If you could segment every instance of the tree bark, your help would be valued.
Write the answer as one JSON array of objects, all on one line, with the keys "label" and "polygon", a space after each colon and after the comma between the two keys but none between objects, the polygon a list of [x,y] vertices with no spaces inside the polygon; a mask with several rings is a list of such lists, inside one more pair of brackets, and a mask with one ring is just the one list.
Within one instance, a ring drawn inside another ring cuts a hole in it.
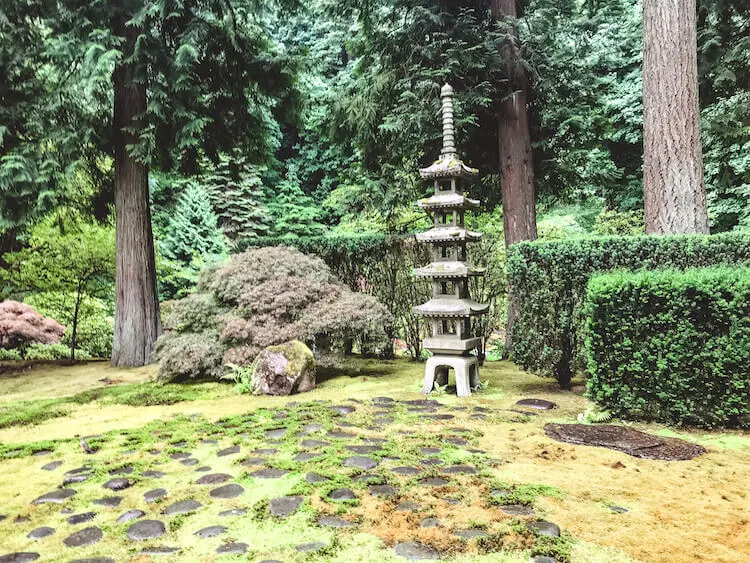
[{"label": "tree bark", "polygon": [[[506,71],[511,92],[500,101],[498,112],[498,128],[501,193],[504,219],[504,235],[506,248],[516,242],[537,239],[534,178],[527,105],[529,82],[525,67],[521,64],[518,32],[514,20],[518,14],[516,0],[491,0],[491,10],[493,17],[499,21],[508,20],[508,39],[501,48],[501,56],[506,66]],[[509,291],[505,346],[505,356],[509,355],[512,343],[511,330],[521,306]]]},{"label": "tree bark", "polygon": [[[114,90],[114,105],[113,130],[115,165],[116,255],[115,307],[114,341],[111,364],[118,367],[139,366],[149,363],[153,345],[162,330],[157,295],[155,261],[148,188],[148,169],[128,152],[127,145],[134,143],[137,138],[125,128],[137,125],[137,117],[146,110],[146,83],[135,79],[135,70],[132,64],[122,63],[116,66],[113,76]],[[114,23],[115,33],[125,39],[125,56],[131,54],[140,29],[126,25],[128,0],[118,0]]]},{"label": "tree bark", "polygon": [[646,232],[655,234],[708,233],[709,229],[704,181],[699,116],[697,62],[696,0],[643,0],[644,41],[643,66],[644,164],[644,199]]}]

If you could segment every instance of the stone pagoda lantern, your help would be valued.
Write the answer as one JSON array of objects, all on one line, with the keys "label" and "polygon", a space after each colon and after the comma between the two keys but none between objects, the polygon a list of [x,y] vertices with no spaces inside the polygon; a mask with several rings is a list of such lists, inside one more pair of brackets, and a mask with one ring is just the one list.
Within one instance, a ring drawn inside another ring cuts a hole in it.
[{"label": "stone pagoda lantern", "polygon": [[482,234],[466,229],[464,220],[466,210],[478,208],[479,201],[467,198],[460,189],[460,182],[478,175],[478,170],[465,165],[457,155],[454,139],[453,108],[453,88],[447,84],[441,88],[442,108],[443,144],[439,159],[430,166],[419,171],[422,178],[433,182],[434,195],[420,201],[419,205],[434,221],[434,228],[415,236],[418,241],[430,244],[432,249],[432,264],[414,270],[415,276],[428,279],[432,283],[433,295],[429,301],[414,308],[415,313],[425,317],[431,335],[423,340],[423,347],[434,354],[427,360],[422,393],[429,394],[436,384],[447,385],[450,368],[454,369],[458,396],[469,396],[479,382],[479,366],[477,356],[470,353],[481,343],[473,330],[471,318],[488,312],[489,305],[472,301],[469,291],[469,278],[484,275],[484,270],[473,268],[467,262],[466,244],[480,240]]}]

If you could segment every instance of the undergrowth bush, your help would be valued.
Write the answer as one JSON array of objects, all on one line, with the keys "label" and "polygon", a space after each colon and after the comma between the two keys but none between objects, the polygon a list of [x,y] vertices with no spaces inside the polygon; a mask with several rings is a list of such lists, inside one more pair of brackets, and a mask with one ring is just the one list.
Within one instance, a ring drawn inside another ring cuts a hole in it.
[{"label": "undergrowth bush", "polygon": [[583,337],[584,319],[582,307],[589,279],[596,274],[620,269],[631,270],[652,270],[666,268],[682,269],[718,265],[733,265],[750,264],[750,236],[739,234],[717,235],[683,235],[667,236],[611,237],[544,242],[524,242],[511,246],[508,252],[508,277],[510,290],[517,298],[521,308],[512,330],[512,358],[525,369],[543,376],[553,376],[565,387],[573,375],[586,369]]},{"label": "undergrowth bush", "polygon": [[586,346],[590,376],[587,388],[589,397],[618,415],[674,423],[686,423],[709,427],[724,425],[750,425],[750,268],[707,268],[681,272],[670,270],[636,273],[615,273],[590,279],[586,301]]},{"label": "undergrowth bush", "polygon": [[[70,359],[70,348],[64,344],[58,343],[56,344],[32,344],[25,348],[23,355],[25,360],[34,361],[52,361]],[[77,359],[81,360],[90,359],[90,356],[80,349],[77,355]]]}]

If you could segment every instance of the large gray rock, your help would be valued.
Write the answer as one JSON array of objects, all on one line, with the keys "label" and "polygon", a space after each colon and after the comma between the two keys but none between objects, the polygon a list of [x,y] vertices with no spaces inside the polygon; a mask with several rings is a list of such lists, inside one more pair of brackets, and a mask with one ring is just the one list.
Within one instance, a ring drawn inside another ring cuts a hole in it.
[{"label": "large gray rock", "polygon": [[269,346],[258,355],[253,365],[252,380],[253,388],[256,393],[270,395],[287,395],[309,391],[315,387],[315,362],[313,354],[305,344],[297,340],[274,346]]}]

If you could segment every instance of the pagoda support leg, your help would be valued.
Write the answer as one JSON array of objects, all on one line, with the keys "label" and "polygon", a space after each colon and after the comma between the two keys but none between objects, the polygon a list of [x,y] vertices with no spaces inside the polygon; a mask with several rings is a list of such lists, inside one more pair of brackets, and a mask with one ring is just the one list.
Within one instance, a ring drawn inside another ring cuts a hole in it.
[{"label": "pagoda support leg", "polygon": [[425,374],[421,394],[427,395],[433,391],[436,375],[437,368],[439,367],[439,362],[437,356],[431,356],[427,361],[425,367]]},{"label": "pagoda support leg", "polygon": [[424,380],[422,388],[422,393],[426,395],[432,392],[436,383],[442,386],[447,385],[448,381],[448,369],[452,367],[455,372],[457,395],[461,397],[470,396],[472,387],[476,386],[478,382],[478,359],[474,356],[443,356],[437,355],[429,358],[426,363]]}]

